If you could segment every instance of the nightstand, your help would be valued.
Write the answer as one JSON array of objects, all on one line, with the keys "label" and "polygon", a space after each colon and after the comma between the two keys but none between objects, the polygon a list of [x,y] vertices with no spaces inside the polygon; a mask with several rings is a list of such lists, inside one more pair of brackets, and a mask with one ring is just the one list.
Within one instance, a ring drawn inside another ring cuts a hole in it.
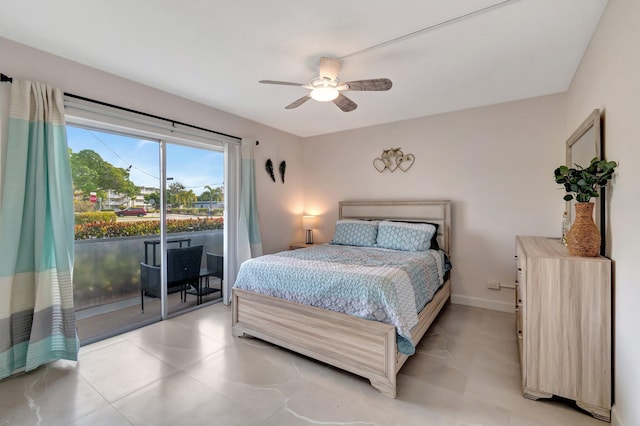
[{"label": "nightstand", "polygon": [[322,243],[317,243],[307,244],[304,242],[298,242],[296,243],[292,243],[290,246],[290,250],[294,250],[299,249],[320,245]]}]

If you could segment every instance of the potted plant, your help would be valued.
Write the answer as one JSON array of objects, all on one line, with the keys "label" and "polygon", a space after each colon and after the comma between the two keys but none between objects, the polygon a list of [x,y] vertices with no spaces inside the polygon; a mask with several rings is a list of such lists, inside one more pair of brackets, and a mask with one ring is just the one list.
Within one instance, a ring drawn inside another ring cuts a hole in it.
[{"label": "potted plant", "polygon": [[601,242],[600,232],[593,221],[593,204],[590,199],[599,196],[598,188],[606,186],[611,178],[617,166],[615,161],[598,160],[595,156],[587,168],[577,165],[574,169],[563,165],[555,169],[554,174],[556,183],[563,185],[566,192],[564,200],[569,201],[575,198],[577,202],[575,206],[576,216],[575,220],[567,235],[567,244],[570,255],[594,257],[598,255]]}]

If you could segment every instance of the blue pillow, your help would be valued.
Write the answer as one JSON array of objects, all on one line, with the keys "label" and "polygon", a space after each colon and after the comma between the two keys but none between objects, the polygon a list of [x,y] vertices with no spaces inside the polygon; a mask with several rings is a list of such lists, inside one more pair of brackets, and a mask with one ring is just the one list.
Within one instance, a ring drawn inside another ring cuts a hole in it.
[{"label": "blue pillow", "polygon": [[345,220],[338,220],[336,223],[336,228],[333,240],[332,239],[331,244],[340,245],[346,245],[366,247],[375,247],[379,221],[352,220],[347,219]]},{"label": "blue pillow", "polygon": [[406,251],[425,251],[431,249],[431,241],[435,234],[437,229],[433,224],[421,223],[391,222],[387,221],[383,221],[379,223],[376,243],[376,247]]},{"label": "blue pillow", "polygon": [[408,222],[400,220],[393,220],[393,222],[412,223],[421,223],[433,225],[435,227],[435,231],[431,239],[430,245],[430,249],[433,250],[440,250],[438,239],[438,230],[440,225],[438,223],[426,222],[422,222],[414,221]]}]

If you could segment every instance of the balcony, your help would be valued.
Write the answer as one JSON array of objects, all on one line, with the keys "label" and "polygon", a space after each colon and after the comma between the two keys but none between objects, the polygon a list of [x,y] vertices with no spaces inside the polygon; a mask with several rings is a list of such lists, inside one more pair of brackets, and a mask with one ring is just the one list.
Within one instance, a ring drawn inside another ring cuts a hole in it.
[{"label": "balcony", "polygon": [[[92,342],[113,334],[157,321],[160,313],[160,299],[145,296],[145,313],[140,310],[140,263],[145,261],[145,241],[158,239],[157,235],[81,240],[75,240],[74,299],[79,337],[82,343]],[[189,239],[190,245],[204,245],[204,252],[223,254],[223,229],[174,233],[168,234],[168,239]],[[179,293],[168,294],[168,312],[172,313],[188,309],[196,305],[196,296],[188,296],[186,303],[181,302]],[[147,262],[153,262],[151,248],[147,253]],[[159,245],[154,263],[160,263]],[[211,285],[218,286],[220,280],[214,280]],[[219,298],[220,292],[207,299]],[[204,257],[201,265],[207,264]]]}]

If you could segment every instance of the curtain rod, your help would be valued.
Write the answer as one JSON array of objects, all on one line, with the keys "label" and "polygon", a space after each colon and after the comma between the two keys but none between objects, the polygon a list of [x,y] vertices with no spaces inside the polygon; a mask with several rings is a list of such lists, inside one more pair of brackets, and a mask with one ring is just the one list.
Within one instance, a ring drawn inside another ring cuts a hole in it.
[{"label": "curtain rod", "polygon": [[[100,101],[85,97],[65,92],[66,96],[77,99],[94,103],[101,105],[137,114],[152,118],[161,120],[172,123],[173,125],[177,124],[203,131],[239,140],[243,139],[242,138],[232,135],[197,126],[178,121],[155,115],[131,109]],[[8,82],[12,84],[13,78],[1,73],[0,74],[0,82]]]}]

